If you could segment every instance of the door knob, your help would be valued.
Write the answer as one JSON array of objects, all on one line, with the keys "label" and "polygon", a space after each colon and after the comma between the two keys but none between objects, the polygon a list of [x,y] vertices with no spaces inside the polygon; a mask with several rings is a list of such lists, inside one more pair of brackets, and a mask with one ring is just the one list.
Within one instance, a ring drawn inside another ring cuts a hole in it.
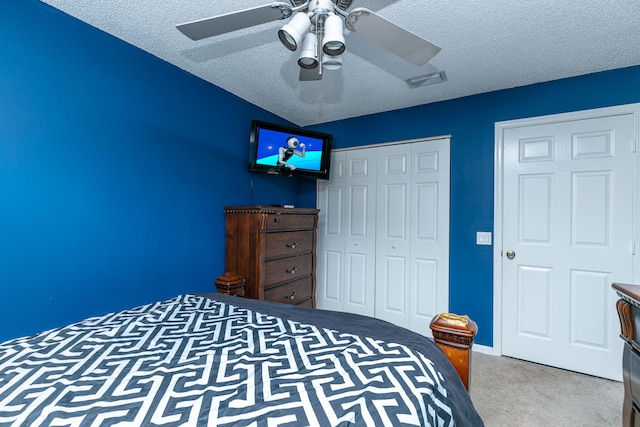
[{"label": "door knob", "polygon": [[515,254],[516,255],[514,251],[510,250],[506,252],[507,259],[508,257],[510,260],[515,258]]}]

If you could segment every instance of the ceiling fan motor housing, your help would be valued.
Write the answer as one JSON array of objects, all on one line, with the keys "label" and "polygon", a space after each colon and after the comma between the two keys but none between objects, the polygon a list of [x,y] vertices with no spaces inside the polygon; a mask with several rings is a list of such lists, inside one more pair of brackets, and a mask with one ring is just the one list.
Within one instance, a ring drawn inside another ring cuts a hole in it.
[{"label": "ceiling fan motor housing", "polygon": [[[337,8],[338,8],[344,11],[345,10],[351,6],[353,0],[333,0],[333,2]],[[309,0],[290,0],[292,6],[296,8],[301,6],[308,2],[309,2]],[[315,1],[316,0],[312,0],[310,1]]]},{"label": "ceiling fan motor housing", "polygon": [[316,26],[322,28],[324,23],[326,19],[329,15],[334,13],[335,5],[332,0],[312,0],[308,7],[308,12],[312,22]]}]

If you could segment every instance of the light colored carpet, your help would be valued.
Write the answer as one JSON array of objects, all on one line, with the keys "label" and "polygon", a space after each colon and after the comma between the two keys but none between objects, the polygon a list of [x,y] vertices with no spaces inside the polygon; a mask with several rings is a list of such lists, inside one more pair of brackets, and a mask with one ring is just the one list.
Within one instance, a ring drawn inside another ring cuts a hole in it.
[{"label": "light colored carpet", "polygon": [[473,351],[470,386],[470,394],[476,408],[485,422],[486,427],[574,426],[621,426],[622,405],[624,393],[623,383],[576,373],[501,356],[493,356]]}]

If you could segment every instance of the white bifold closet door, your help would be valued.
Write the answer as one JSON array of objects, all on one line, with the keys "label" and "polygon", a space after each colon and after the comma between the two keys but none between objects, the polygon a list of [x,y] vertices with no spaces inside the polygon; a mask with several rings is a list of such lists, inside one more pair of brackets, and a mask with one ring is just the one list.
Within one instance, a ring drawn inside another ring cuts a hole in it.
[{"label": "white bifold closet door", "polygon": [[332,180],[318,182],[319,229],[317,307],[366,315],[383,319],[425,335],[430,336],[428,324],[435,314],[448,310],[449,220],[449,138],[439,138],[332,152]]}]

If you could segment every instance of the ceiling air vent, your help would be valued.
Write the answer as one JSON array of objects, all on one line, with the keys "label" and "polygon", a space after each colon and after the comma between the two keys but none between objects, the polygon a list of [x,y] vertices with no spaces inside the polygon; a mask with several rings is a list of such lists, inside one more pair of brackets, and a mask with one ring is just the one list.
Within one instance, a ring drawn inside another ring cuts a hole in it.
[{"label": "ceiling air vent", "polygon": [[437,72],[411,78],[405,80],[410,88],[413,89],[425,86],[443,82],[447,80],[446,75],[444,71],[439,71],[441,72]]}]

